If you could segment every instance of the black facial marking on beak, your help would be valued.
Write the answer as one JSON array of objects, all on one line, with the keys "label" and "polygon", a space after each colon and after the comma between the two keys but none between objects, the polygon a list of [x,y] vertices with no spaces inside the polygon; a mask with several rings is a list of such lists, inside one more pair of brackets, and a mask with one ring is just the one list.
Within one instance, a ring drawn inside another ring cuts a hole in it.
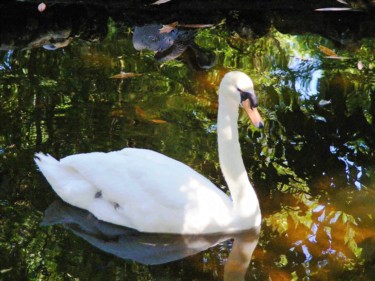
[{"label": "black facial marking on beak", "polygon": [[246,100],[249,99],[251,108],[252,109],[258,106],[258,101],[257,97],[254,93],[243,91],[239,89],[237,89],[240,93],[241,99],[241,103]]}]

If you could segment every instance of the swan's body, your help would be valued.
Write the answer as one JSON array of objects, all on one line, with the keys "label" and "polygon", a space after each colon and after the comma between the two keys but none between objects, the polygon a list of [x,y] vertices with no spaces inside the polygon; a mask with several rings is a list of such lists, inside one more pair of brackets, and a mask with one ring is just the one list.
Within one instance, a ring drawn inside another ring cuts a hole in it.
[{"label": "swan's body", "polygon": [[256,109],[257,103],[251,79],[241,72],[231,72],[222,79],[219,92],[218,135],[220,165],[231,193],[232,201],[226,194],[207,179],[184,164],[154,151],[142,149],[126,148],[120,151],[105,153],[98,152],[68,156],[58,161],[51,156],[38,153],[35,160],[40,169],[58,195],[69,204],[89,211],[101,220],[133,228],[143,232],[194,234],[241,231],[260,225],[261,217],[258,200],[254,190],[249,181],[241,156],[237,124],[239,102],[243,105],[255,125],[261,128],[263,124]]}]

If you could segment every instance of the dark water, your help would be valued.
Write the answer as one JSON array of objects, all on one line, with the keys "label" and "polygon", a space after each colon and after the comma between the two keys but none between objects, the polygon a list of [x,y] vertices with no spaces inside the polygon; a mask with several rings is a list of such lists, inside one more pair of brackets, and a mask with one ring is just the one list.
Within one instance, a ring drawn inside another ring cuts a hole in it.
[{"label": "dark water", "polygon": [[[19,46],[7,47],[3,43],[0,57],[0,280],[222,280],[225,272],[242,272],[247,280],[373,280],[375,273],[375,96],[375,40],[365,37],[339,45],[333,39],[314,34],[294,35],[280,32],[271,26],[261,34],[250,36],[248,29],[233,30],[225,22],[211,26],[175,27],[174,31],[163,30],[161,39],[153,33],[147,37],[153,42],[164,41],[152,50],[136,50],[133,45],[134,26],[119,25],[108,19],[105,36],[88,40],[59,31],[59,38],[29,42]],[[252,76],[260,102],[260,109],[265,121],[265,129],[254,129],[246,118],[240,119],[240,135],[244,161],[258,194],[263,215],[263,222],[258,242],[250,262],[251,251],[258,237],[253,233],[240,237],[212,237],[194,238],[144,235],[106,225],[102,226],[89,215],[55,202],[56,196],[33,164],[33,153],[40,151],[47,152],[59,158],[75,153],[116,150],[127,146],[153,149],[186,163],[220,186],[226,186],[218,165],[216,137],[217,90],[220,79],[226,72],[236,68]],[[241,250],[243,260],[232,260]],[[195,242],[195,251],[185,248]],[[234,280],[234,275],[228,275],[227,280]]]}]

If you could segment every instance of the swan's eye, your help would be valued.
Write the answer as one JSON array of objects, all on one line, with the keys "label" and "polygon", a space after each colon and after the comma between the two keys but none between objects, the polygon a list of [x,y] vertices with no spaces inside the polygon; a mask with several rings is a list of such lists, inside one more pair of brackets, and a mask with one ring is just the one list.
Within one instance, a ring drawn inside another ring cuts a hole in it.
[{"label": "swan's eye", "polygon": [[258,106],[258,101],[257,97],[254,93],[250,92],[243,91],[239,89],[238,90],[240,93],[241,99],[241,103],[246,100],[249,99],[251,107],[252,108],[254,108]]}]

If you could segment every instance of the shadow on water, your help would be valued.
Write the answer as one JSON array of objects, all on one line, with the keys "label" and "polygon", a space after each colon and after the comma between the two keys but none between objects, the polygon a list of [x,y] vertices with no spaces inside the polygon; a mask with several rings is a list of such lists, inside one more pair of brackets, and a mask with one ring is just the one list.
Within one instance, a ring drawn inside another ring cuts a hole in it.
[{"label": "shadow on water", "polygon": [[[291,1],[292,13],[279,1],[255,1],[251,7],[237,7],[237,0],[213,10],[206,6],[218,1],[200,2],[190,10],[179,0],[164,6],[147,5],[121,8],[122,3],[135,4],[131,0],[104,6],[97,1],[84,4],[48,4],[45,12],[39,13],[34,1],[0,3],[0,280],[56,280],[75,279],[151,280],[158,278],[189,280],[222,280],[224,268],[232,265],[228,257],[235,253],[243,255],[249,263],[255,236],[242,242],[250,248],[233,246],[229,236],[199,239],[181,238],[168,242],[169,236],[140,235],[108,225],[98,229],[101,224],[80,210],[71,213],[63,206],[48,215],[70,214],[70,219],[59,218],[65,227],[110,254],[95,249],[59,226],[41,228],[42,213],[55,198],[51,189],[36,170],[32,160],[35,151],[48,152],[59,157],[82,152],[118,150],[126,146],[153,149],[188,164],[224,189],[225,182],[219,171],[216,148],[217,87],[222,75],[229,70],[240,69],[253,78],[265,121],[264,131],[256,130],[240,119],[240,138],[245,164],[258,194],[264,219],[259,241],[245,275],[245,280],[372,280],[375,275],[375,225],[374,221],[375,183],[375,72],[374,14],[369,1],[346,1],[357,11],[333,12],[313,12],[317,8],[330,7],[331,1]],[[91,225],[80,224],[73,223],[80,215],[89,220]],[[120,251],[116,243],[125,241],[127,251]],[[265,8],[266,3],[274,2],[276,6]],[[49,219],[50,224],[57,223],[56,219]],[[164,261],[169,263],[150,266]]]}]

